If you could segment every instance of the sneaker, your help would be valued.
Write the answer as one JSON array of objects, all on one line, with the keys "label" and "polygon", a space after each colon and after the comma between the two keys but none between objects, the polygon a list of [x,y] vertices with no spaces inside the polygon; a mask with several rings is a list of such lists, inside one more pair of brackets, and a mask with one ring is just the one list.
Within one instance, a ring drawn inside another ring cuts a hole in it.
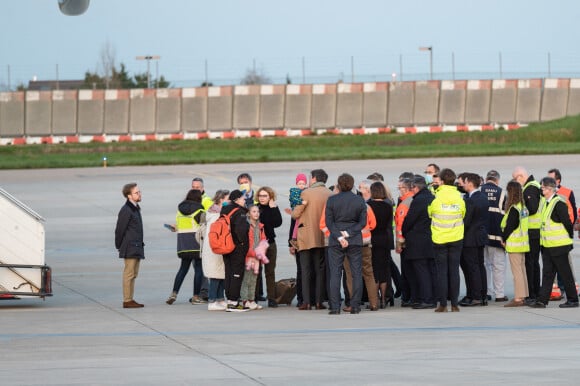
[{"label": "sneaker", "polygon": [[239,303],[239,302],[234,305],[230,304],[229,303],[226,309],[227,312],[244,312],[249,311],[249,308],[245,308],[242,303]]},{"label": "sneaker", "polygon": [[256,301],[246,301],[245,303],[244,301],[244,306],[251,310],[259,310],[263,309],[263,307],[255,302]]},{"label": "sneaker", "polygon": [[190,299],[190,301],[193,305],[206,304],[207,302],[200,297],[196,295]]},{"label": "sneaker", "polygon": [[170,305],[174,303],[176,300],[177,294],[176,292],[172,292],[172,293],[168,299],[167,298],[166,303]]},{"label": "sneaker", "polygon": [[227,306],[225,304],[215,301],[217,302],[212,302],[208,303],[208,311],[222,311],[226,310]]}]

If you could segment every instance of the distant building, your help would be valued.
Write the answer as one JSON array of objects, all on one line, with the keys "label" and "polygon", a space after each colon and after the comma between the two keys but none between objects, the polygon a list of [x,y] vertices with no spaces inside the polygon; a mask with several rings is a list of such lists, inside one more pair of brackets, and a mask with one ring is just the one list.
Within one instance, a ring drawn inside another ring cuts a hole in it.
[{"label": "distant building", "polygon": [[42,81],[35,80],[31,80],[28,84],[28,90],[33,91],[41,91],[64,90],[77,90],[82,88],[85,84],[85,80],[40,80]]}]

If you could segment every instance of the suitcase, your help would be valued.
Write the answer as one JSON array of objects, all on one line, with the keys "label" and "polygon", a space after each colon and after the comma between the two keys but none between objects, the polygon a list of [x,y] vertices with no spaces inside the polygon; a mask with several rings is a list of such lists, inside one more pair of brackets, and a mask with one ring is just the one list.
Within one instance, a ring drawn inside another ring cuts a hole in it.
[{"label": "suitcase", "polygon": [[278,304],[284,304],[291,305],[292,301],[296,295],[296,278],[289,278],[287,279],[282,279],[276,282],[275,285],[276,297],[275,299]]}]

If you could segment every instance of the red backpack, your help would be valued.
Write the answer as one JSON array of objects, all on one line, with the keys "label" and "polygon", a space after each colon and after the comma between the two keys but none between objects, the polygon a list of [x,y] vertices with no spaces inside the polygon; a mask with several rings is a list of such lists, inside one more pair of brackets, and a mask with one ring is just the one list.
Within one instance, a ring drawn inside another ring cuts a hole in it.
[{"label": "red backpack", "polygon": [[230,222],[231,224],[231,216],[240,208],[235,208],[226,215],[221,215],[216,221],[211,224],[208,234],[209,242],[212,251],[217,254],[229,254],[234,250],[235,246],[232,236]]}]

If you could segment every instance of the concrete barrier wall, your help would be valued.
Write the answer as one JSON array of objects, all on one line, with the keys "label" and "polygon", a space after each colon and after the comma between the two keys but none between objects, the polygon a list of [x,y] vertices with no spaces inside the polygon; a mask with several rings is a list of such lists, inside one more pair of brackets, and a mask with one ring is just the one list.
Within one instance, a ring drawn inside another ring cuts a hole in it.
[{"label": "concrete barrier wall", "polygon": [[312,92],[312,107],[311,120],[312,128],[321,129],[336,127],[336,96],[337,86],[334,84],[319,84],[317,85],[313,85]]},{"label": "concrete barrier wall", "polygon": [[439,123],[439,116],[438,118],[439,111],[440,89],[441,81],[420,81],[415,83],[415,93],[413,117],[413,123],[416,125],[433,125]]},{"label": "concrete barrier wall", "polygon": [[156,107],[155,90],[151,89],[132,89],[130,92],[130,107],[129,132],[133,134],[152,134],[155,132],[156,120]]},{"label": "concrete barrier wall", "polygon": [[466,97],[467,81],[463,80],[457,81],[441,81],[441,92],[439,104],[439,122],[442,124],[465,124],[465,113]]},{"label": "concrete barrier wall", "polygon": [[499,124],[512,123],[516,123],[516,110],[518,94],[517,85],[517,80],[492,80],[492,94],[490,112],[490,122]]},{"label": "concrete barrier wall", "polygon": [[580,115],[580,79],[571,79],[570,82],[569,96],[567,106],[567,115],[570,116]]},{"label": "concrete barrier wall", "polygon": [[182,89],[181,110],[181,131],[184,133],[193,133],[206,131],[208,122],[207,118],[208,104],[208,88],[204,87],[199,88],[186,88]]},{"label": "concrete barrier wall", "polygon": [[336,127],[343,128],[358,128],[363,126],[363,83],[358,83],[354,84],[340,83],[337,88]]},{"label": "concrete barrier wall", "polygon": [[104,90],[79,90],[78,95],[78,111],[77,130],[79,135],[100,135],[104,133],[104,109],[105,105],[104,100],[105,93]]},{"label": "concrete barrier wall", "polygon": [[542,94],[542,79],[529,79],[527,80],[518,80],[518,94],[516,112],[516,122],[523,123],[538,122],[540,117],[541,102]]},{"label": "concrete barrier wall", "polygon": [[220,87],[208,87],[208,131],[226,131],[232,129],[233,96],[233,86],[224,86]]},{"label": "concrete barrier wall", "polygon": [[158,89],[156,92],[156,115],[155,132],[162,134],[175,134],[180,132],[181,126],[181,89]]},{"label": "concrete barrier wall", "polygon": [[259,127],[262,129],[282,129],[284,128],[286,87],[283,85],[262,85],[260,89],[260,117],[259,121],[260,123]]},{"label": "concrete barrier wall", "polygon": [[291,129],[307,129],[311,127],[312,97],[312,85],[288,85],[286,89],[285,116],[285,127]]},{"label": "concrete barrier wall", "polygon": [[259,129],[260,107],[260,85],[243,85],[241,86],[235,86],[234,90],[233,107],[233,129],[240,130]]},{"label": "concrete barrier wall", "polygon": [[540,117],[541,121],[544,121],[562,118],[566,116],[570,84],[570,79],[545,79],[541,105],[541,113]]},{"label": "concrete barrier wall", "polygon": [[104,129],[106,134],[127,135],[129,132],[129,126],[130,90],[105,90],[104,115]]},{"label": "concrete barrier wall", "polygon": [[0,137],[21,137],[25,135],[24,104],[25,95],[24,92],[2,92],[0,95]]},{"label": "concrete barrier wall", "polygon": [[62,136],[65,135],[73,135],[77,134],[77,108],[78,92],[73,90],[56,90],[52,92],[52,135]]},{"label": "concrete barrier wall", "polygon": [[25,134],[28,136],[35,136],[39,137],[51,135],[52,113],[52,91],[27,91],[25,95]]},{"label": "concrete barrier wall", "polygon": [[378,128],[385,127],[387,123],[388,90],[389,84],[385,82],[380,83],[365,83],[363,87],[364,94],[363,95],[363,127]]},{"label": "concrete barrier wall", "polygon": [[471,80],[467,82],[467,89],[465,113],[465,124],[484,124],[490,122],[490,110],[491,98],[492,80]]},{"label": "concrete barrier wall", "polygon": [[387,121],[388,125],[395,126],[407,126],[413,123],[414,107],[414,82],[390,82],[389,87],[388,108]]},{"label": "concrete barrier wall", "polygon": [[[55,136],[144,135],[167,134],[207,133],[197,138],[206,138],[212,131],[225,132],[233,130],[326,129],[372,129],[390,127],[407,128],[440,125],[487,125],[487,129],[496,125],[527,123],[550,120],[580,113],[580,79],[530,79],[526,80],[504,80],[388,82],[346,84],[225,86],[176,89],[94,90],[64,91],[37,91],[0,93],[0,135],[4,144],[13,142],[10,138],[33,138]],[[406,128],[403,132],[417,132]]]}]

